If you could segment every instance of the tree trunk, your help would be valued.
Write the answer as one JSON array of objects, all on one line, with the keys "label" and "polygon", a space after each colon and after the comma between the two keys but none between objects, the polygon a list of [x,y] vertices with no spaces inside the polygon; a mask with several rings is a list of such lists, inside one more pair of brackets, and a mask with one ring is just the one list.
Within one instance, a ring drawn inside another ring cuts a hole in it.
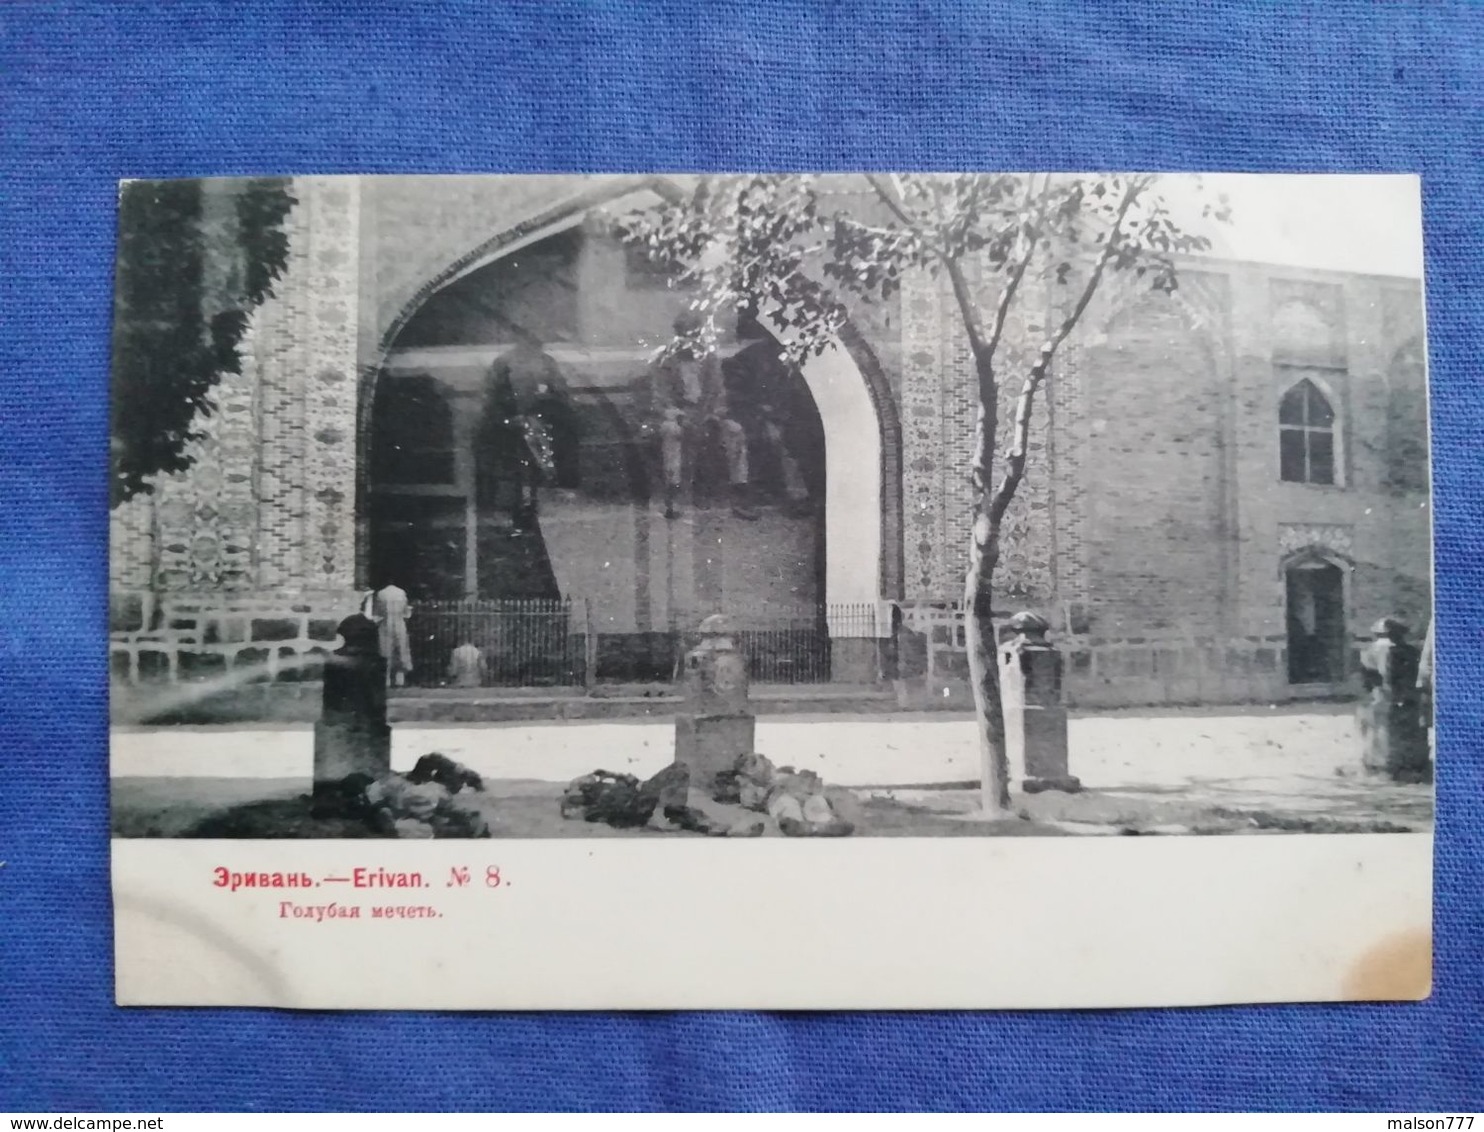
[{"label": "tree trunk", "polygon": [[[1005,739],[1005,725],[998,670],[996,633],[992,617],[991,588],[994,559],[993,545],[983,548],[976,536],[971,547],[969,568],[966,575],[964,596],[966,642],[981,761],[982,802],[985,813],[990,816],[1008,816],[1010,811],[1009,765]],[[982,517],[975,527],[985,524]]]},{"label": "tree trunk", "polygon": [[975,504],[964,593],[965,634],[981,761],[982,805],[987,816],[1004,817],[1010,814],[1009,770],[997,656],[997,640],[993,620],[992,585],[999,554],[999,520],[991,514],[991,499],[987,489],[995,439],[997,390],[986,362],[980,373],[981,400],[977,416],[973,473]]}]

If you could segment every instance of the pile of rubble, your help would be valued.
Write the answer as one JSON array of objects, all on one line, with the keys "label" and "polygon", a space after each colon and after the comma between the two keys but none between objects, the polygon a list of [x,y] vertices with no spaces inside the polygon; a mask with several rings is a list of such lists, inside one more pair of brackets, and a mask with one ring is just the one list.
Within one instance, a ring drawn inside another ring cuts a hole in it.
[{"label": "pile of rubble", "polygon": [[375,777],[364,773],[351,774],[327,789],[317,789],[314,802],[315,817],[360,820],[377,836],[404,839],[456,838],[489,838],[492,834],[483,797],[484,783],[478,774],[440,753],[424,754],[408,774],[389,772]]},{"label": "pile of rubble", "polygon": [[704,789],[693,783],[689,767],[675,762],[645,782],[631,775],[600,770],[571,781],[564,793],[560,811],[565,819],[604,823],[617,828],[647,828],[657,830],[681,830],[713,836],[758,837],[771,832],[798,837],[835,837],[851,835],[856,824],[847,817],[854,799],[847,791],[828,788],[815,772],[776,767],[762,754],[745,754]]}]

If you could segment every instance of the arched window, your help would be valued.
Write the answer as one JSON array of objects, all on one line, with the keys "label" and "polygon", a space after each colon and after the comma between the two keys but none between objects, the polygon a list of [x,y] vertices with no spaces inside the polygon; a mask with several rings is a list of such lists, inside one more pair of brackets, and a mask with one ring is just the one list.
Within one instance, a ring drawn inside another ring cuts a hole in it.
[{"label": "arched window", "polygon": [[1286,482],[1332,485],[1337,483],[1336,422],[1334,410],[1325,394],[1308,378],[1289,389],[1282,399],[1279,416],[1280,432],[1280,476]]}]

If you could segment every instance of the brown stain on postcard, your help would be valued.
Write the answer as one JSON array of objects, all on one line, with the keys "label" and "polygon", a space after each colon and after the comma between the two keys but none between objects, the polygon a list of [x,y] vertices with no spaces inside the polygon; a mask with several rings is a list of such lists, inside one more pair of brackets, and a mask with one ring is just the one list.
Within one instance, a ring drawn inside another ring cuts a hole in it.
[{"label": "brown stain on postcard", "polygon": [[1342,998],[1348,1001],[1418,1001],[1430,996],[1432,981],[1432,937],[1430,929],[1415,929],[1387,936],[1363,953],[1345,972],[1342,987]]}]

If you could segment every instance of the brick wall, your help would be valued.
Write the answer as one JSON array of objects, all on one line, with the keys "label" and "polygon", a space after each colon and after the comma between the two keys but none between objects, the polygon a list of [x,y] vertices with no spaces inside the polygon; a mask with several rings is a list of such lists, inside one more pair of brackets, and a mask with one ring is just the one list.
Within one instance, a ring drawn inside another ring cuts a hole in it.
[{"label": "brick wall", "polygon": [[[1058,463],[1058,493],[1068,504],[1058,525],[1065,576],[1082,580],[1060,591],[1065,601],[1086,601],[1093,616],[1087,633],[1069,636],[1068,698],[1082,704],[1278,700],[1311,692],[1288,684],[1284,565],[1297,557],[1318,554],[1343,567],[1347,632],[1357,644],[1378,617],[1396,613],[1416,626],[1425,624],[1431,604],[1428,500],[1421,466],[1426,458],[1420,288],[1404,281],[1281,270],[1254,265],[1213,265],[1188,273],[1176,300],[1144,297],[1106,324],[1103,339],[1070,354],[1058,377],[1069,371],[1077,390],[1061,391],[1063,451],[1075,451],[1084,436],[1085,467]],[[1332,391],[1341,438],[1340,485],[1282,483],[1278,458],[1278,407],[1285,390],[1304,377]],[[1112,417],[1118,385],[1157,394],[1158,411]],[[1086,555],[1066,554],[1066,546],[1085,541]]]},{"label": "brick wall", "polygon": [[1063,447],[1080,447],[1086,499],[1084,538],[1088,564],[1085,585],[1093,635],[1121,640],[1179,633],[1206,638],[1222,632],[1225,613],[1225,521],[1221,400],[1226,391],[1207,336],[1193,328],[1173,298],[1152,293],[1118,314],[1100,343],[1085,351],[1080,361],[1084,405],[1077,436]]},{"label": "brick wall", "polygon": [[[1209,261],[1190,266],[1175,297],[1150,294],[1134,281],[1116,280],[1106,287],[1059,359],[1038,418],[1019,518],[1007,523],[1006,555],[997,591],[1007,605],[1026,605],[1050,616],[1068,656],[1067,699],[1081,706],[1279,700],[1315,691],[1288,684],[1284,566],[1297,557],[1316,554],[1343,566],[1347,634],[1357,644],[1377,618],[1394,613],[1420,628],[1430,614],[1430,522],[1425,472],[1427,446],[1420,287],[1411,282]],[[909,598],[957,598],[968,515],[961,494],[972,421],[972,385],[950,295],[926,279],[913,279],[903,295],[902,386]],[[1285,390],[1304,377],[1331,391],[1341,436],[1341,482],[1333,487],[1280,481],[1278,407]],[[1016,328],[1029,341],[1033,325]]]},{"label": "brick wall", "polygon": [[[1108,287],[1064,351],[1037,408],[1026,481],[1006,523],[998,590],[1007,604],[1047,612],[1070,658],[1068,695],[1084,703],[1262,699],[1286,695],[1283,561],[1296,553],[1320,553],[1345,565],[1348,628],[1354,636],[1387,612],[1421,624],[1430,611],[1430,519],[1423,466],[1427,449],[1420,290],[1415,283],[1206,261],[1186,272],[1175,298],[1145,295],[1123,281]],[[287,273],[254,318],[244,346],[244,374],[223,380],[192,470],[115,512],[110,536],[117,670],[128,680],[155,672],[229,671],[249,649],[317,648],[311,626],[354,608],[359,364],[375,364],[382,336],[439,273],[482,245],[545,215],[558,182],[534,177],[515,186],[459,178],[432,192],[425,182],[298,178]],[[864,311],[855,328],[878,361],[901,428],[901,455],[888,451],[882,465],[901,479],[905,597],[923,602],[958,598],[966,562],[976,386],[961,322],[944,283],[914,275],[897,301]],[[1342,484],[1330,487],[1279,482],[1277,408],[1285,388],[1304,373],[1331,389],[1342,431]],[[1040,340],[1052,301],[1028,290],[1011,337],[1012,350]],[[250,623],[297,620],[293,639],[256,641]],[[1003,449],[1017,387],[1010,362],[1001,407]],[[989,300],[996,280],[974,271]]]},{"label": "brick wall", "polygon": [[[972,502],[971,474],[978,409],[977,380],[963,322],[946,281],[920,272],[909,275],[901,296],[900,395],[901,400],[905,579],[904,596],[910,600],[958,599],[962,596],[968,563]],[[1001,563],[996,575],[996,592],[1013,605],[1042,605],[1052,601],[1055,588],[1054,542],[1056,497],[1050,455],[1051,403],[1042,395],[1034,407],[1026,476],[1002,526]],[[1045,298],[1030,281],[1007,334],[1006,362],[1000,388],[998,452],[1007,451],[1029,341],[1038,337]],[[992,302],[994,279],[975,280],[987,304]],[[1002,471],[998,465],[989,471],[992,484]]]},{"label": "brick wall", "polygon": [[337,622],[357,609],[356,594],[343,594],[339,600],[298,601],[257,597],[224,598],[219,592],[207,592],[146,599],[137,606],[125,603],[110,641],[110,667],[113,678],[127,685],[217,680],[230,674],[254,681],[313,679],[318,676],[317,665],[334,642]]},{"label": "brick wall", "polygon": [[289,261],[271,296],[253,313],[242,346],[242,373],[224,375],[213,392],[213,411],[196,422],[203,438],[191,446],[195,462],[186,473],[157,479],[154,492],[131,501],[112,515],[110,574],[115,673],[128,680],[200,675],[228,666],[259,642],[219,627],[243,620],[232,611],[257,610],[267,621],[298,618],[299,632],[275,646],[274,658],[309,647],[309,617],[322,621],[353,609],[356,345],[358,278],[358,190],[355,178],[313,177],[293,181],[297,203],[287,218]]},{"label": "brick wall", "polygon": [[154,529],[154,499],[149,496],[138,496],[114,509],[110,516],[109,547],[109,582],[111,591],[147,592],[152,588],[156,563]]}]

